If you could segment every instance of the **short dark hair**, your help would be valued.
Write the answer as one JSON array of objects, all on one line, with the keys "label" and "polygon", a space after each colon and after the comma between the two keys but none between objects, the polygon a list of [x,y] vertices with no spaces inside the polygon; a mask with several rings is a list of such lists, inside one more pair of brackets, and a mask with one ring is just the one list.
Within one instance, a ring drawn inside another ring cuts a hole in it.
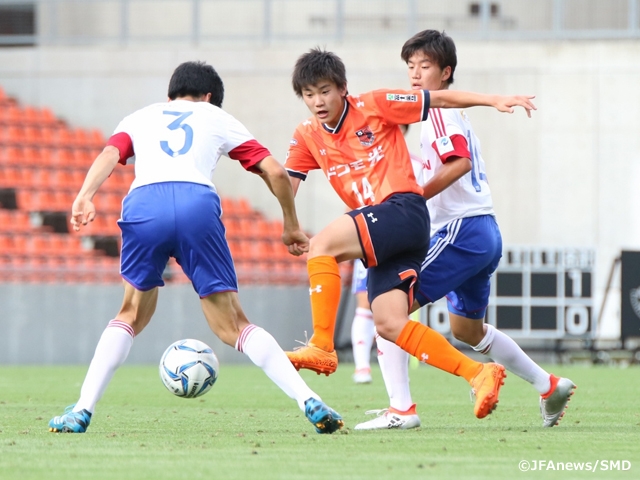
[{"label": "short dark hair", "polygon": [[411,57],[417,52],[421,52],[425,54],[443,70],[448,66],[451,68],[451,73],[447,82],[451,85],[454,81],[454,73],[457,63],[457,57],[455,43],[445,32],[441,32],[434,30],[425,30],[418,33],[405,42],[401,51],[401,59],[407,63]]},{"label": "short dark hair", "polygon": [[345,66],[341,59],[335,54],[316,47],[299,57],[295,65],[292,77],[292,86],[297,96],[301,97],[303,88],[314,85],[323,80],[327,80],[332,82],[340,89],[345,88],[347,84]]},{"label": "short dark hair", "polygon": [[198,97],[211,93],[210,103],[221,108],[224,96],[224,86],[220,77],[213,67],[204,62],[194,61],[189,61],[181,64],[175,69],[169,82],[168,97],[172,100],[186,96]]}]

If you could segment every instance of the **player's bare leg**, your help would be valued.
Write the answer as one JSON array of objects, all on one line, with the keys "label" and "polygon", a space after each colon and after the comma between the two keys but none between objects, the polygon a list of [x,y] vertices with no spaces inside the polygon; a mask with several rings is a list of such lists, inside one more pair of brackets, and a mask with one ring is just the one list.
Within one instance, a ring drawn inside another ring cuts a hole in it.
[{"label": "player's bare leg", "polygon": [[452,334],[455,338],[468,344],[476,351],[490,357],[504,366],[510,371],[531,384],[540,393],[540,408],[544,427],[551,427],[558,424],[564,415],[564,411],[576,387],[571,380],[557,377],[547,372],[534,362],[519,346],[515,341],[505,334],[480,320],[470,319],[450,312],[449,316]]},{"label": "player's bare leg", "polygon": [[318,433],[331,433],[341,428],[344,424],[340,415],[321,401],[319,396],[309,388],[292,365],[283,351],[274,338],[262,328],[250,323],[243,311],[236,292],[225,292],[213,294],[201,299],[202,308],[211,329],[223,342],[246,354],[254,364],[263,369],[267,376],[291,398],[295,400],[300,408],[315,427]]},{"label": "player's bare leg", "polygon": [[310,241],[307,265],[310,283],[310,294],[313,329],[313,334],[308,343],[292,352],[287,352],[288,357],[296,369],[304,368],[329,375],[337,369],[338,360],[333,341],[337,314],[341,296],[341,279],[337,263],[362,257],[362,251],[354,221],[347,215],[343,215],[331,223]]},{"label": "player's bare leg", "polygon": [[156,307],[158,294],[158,288],[147,291],[139,291],[125,280],[124,285],[125,292],[122,305],[115,319],[111,320],[104,331],[98,343],[92,360],[82,386],[80,398],[75,405],[68,407],[63,415],[53,418],[49,423],[50,431],[56,432],[81,433],[85,432],[89,424],[96,405],[103,395],[116,370],[124,363],[130,351],[134,337],[142,331],[149,323]]},{"label": "player's bare leg", "polygon": [[494,410],[498,402],[499,392],[506,376],[502,365],[491,363],[482,364],[471,359],[457,350],[439,333],[417,322],[408,321],[407,317],[408,295],[400,290],[394,289],[375,298],[372,304],[372,308],[377,331],[380,336],[395,343],[400,347],[423,362],[455,375],[461,376],[469,382],[476,397],[474,412],[477,418],[483,418]]}]

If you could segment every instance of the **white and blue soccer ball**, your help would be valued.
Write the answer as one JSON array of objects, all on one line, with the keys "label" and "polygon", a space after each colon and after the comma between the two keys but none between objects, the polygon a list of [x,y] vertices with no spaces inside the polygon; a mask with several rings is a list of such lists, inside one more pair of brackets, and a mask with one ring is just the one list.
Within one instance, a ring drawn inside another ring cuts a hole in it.
[{"label": "white and blue soccer ball", "polygon": [[184,339],[174,343],[167,348],[160,360],[159,371],[162,382],[169,391],[177,396],[185,398],[195,398],[208,392],[217,380],[219,369],[219,362],[212,349],[203,342],[192,339]]}]

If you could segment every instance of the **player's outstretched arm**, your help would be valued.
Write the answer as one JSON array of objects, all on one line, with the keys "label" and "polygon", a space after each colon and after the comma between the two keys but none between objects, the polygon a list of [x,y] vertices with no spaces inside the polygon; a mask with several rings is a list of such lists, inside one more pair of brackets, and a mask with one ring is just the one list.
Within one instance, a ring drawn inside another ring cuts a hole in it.
[{"label": "player's outstretched arm", "polygon": [[99,188],[112,172],[119,160],[120,156],[119,150],[115,147],[110,145],[105,147],[95,160],[87,173],[83,184],[72,206],[71,223],[75,231],[79,231],[81,225],[85,225],[90,222],[95,218],[95,207],[92,201],[93,197]]},{"label": "player's outstretched arm", "polygon": [[309,239],[300,228],[295,208],[294,194],[289,176],[283,166],[274,157],[268,156],[256,165],[261,171],[261,176],[279,202],[282,209],[283,216],[284,230],[282,236],[283,243],[287,245],[290,253],[297,256],[309,251]]},{"label": "player's outstretched arm", "polygon": [[430,91],[430,106],[433,108],[464,108],[476,106],[486,106],[493,107],[502,112],[513,113],[514,107],[519,106],[525,109],[529,118],[531,115],[531,111],[537,109],[531,100],[536,96],[526,95],[514,95],[510,96],[500,95],[492,95],[461,91],[447,90],[438,90],[436,91]]}]

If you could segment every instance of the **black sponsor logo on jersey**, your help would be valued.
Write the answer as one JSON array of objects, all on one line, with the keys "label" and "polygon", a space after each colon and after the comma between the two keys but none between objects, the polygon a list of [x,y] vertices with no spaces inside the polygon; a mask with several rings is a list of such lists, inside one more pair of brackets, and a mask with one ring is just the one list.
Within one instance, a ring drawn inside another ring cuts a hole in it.
[{"label": "black sponsor logo on jersey", "polygon": [[388,93],[386,97],[388,101],[409,102],[417,102],[418,100],[418,96],[414,94],[398,94]]},{"label": "black sponsor logo on jersey", "polygon": [[369,126],[366,127],[355,132],[356,135],[363,146],[370,146],[375,142],[375,137]]}]

